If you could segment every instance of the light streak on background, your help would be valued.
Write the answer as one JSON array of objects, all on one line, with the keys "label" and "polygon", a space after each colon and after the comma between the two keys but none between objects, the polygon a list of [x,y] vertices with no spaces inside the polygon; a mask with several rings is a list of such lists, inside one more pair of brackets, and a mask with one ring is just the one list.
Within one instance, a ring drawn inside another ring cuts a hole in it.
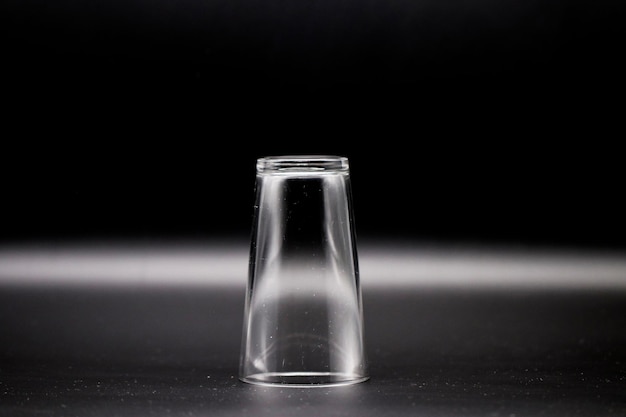
[{"label": "light streak on background", "polygon": [[[600,289],[626,290],[626,255],[618,252],[563,249],[438,245],[423,242],[408,244],[369,241],[359,244],[359,262],[363,288],[407,288],[414,287],[471,288]],[[51,244],[16,244],[0,247],[0,286],[45,286],[68,285],[104,286],[197,286],[244,287],[247,279],[249,251],[246,242],[183,242],[152,244],[132,244],[122,242],[105,244],[94,242]]]}]

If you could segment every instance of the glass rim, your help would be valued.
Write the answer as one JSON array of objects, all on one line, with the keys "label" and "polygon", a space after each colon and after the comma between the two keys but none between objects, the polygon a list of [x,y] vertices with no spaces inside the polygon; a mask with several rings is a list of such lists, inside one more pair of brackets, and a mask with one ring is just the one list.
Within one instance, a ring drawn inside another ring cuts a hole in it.
[{"label": "glass rim", "polygon": [[283,156],[268,156],[257,159],[257,163],[256,168],[258,173],[277,172],[275,173],[286,172],[348,172],[349,168],[349,163],[348,158],[342,156],[328,155],[285,155]]}]

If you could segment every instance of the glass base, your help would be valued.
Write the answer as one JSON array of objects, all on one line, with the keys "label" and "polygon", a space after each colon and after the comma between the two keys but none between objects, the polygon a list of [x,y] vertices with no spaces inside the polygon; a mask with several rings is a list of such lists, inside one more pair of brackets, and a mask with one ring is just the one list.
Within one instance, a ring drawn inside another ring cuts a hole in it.
[{"label": "glass base", "polygon": [[242,381],[252,384],[267,386],[275,386],[299,388],[325,387],[350,385],[367,381],[370,377],[359,375],[328,372],[301,372],[277,373],[260,373],[238,378]]}]

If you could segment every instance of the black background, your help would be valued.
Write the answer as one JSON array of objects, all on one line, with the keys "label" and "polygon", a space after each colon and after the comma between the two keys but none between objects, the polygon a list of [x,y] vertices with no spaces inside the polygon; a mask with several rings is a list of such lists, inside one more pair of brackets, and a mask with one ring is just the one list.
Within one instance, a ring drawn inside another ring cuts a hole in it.
[{"label": "black background", "polygon": [[347,155],[351,163],[357,230],[360,236],[526,244],[624,248],[623,157],[618,145],[623,135],[622,7],[617,2],[480,0],[476,1],[256,1],[121,1],[4,1],[0,15],[4,43],[3,56],[2,234],[4,243],[42,238],[198,238],[231,236],[246,237],[251,227],[255,158],[274,154],[317,153]]}]

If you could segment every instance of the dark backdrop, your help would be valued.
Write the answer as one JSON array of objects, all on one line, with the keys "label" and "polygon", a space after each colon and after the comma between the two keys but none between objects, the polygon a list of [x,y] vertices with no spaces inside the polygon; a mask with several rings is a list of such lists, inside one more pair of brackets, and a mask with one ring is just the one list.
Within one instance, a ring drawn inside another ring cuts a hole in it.
[{"label": "dark backdrop", "polygon": [[159,238],[248,236],[252,214],[255,158],[273,154],[318,153],[346,155],[351,160],[357,229],[360,236],[624,248],[623,158],[618,146],[623,133],[622,7],[619,2],[547,0],[522,2],[513,0],[439,1],[274,0],[140,1],[12,0],[2,2],[0,13],[3,41],[2,240],[8,242],[45,238]]}]

